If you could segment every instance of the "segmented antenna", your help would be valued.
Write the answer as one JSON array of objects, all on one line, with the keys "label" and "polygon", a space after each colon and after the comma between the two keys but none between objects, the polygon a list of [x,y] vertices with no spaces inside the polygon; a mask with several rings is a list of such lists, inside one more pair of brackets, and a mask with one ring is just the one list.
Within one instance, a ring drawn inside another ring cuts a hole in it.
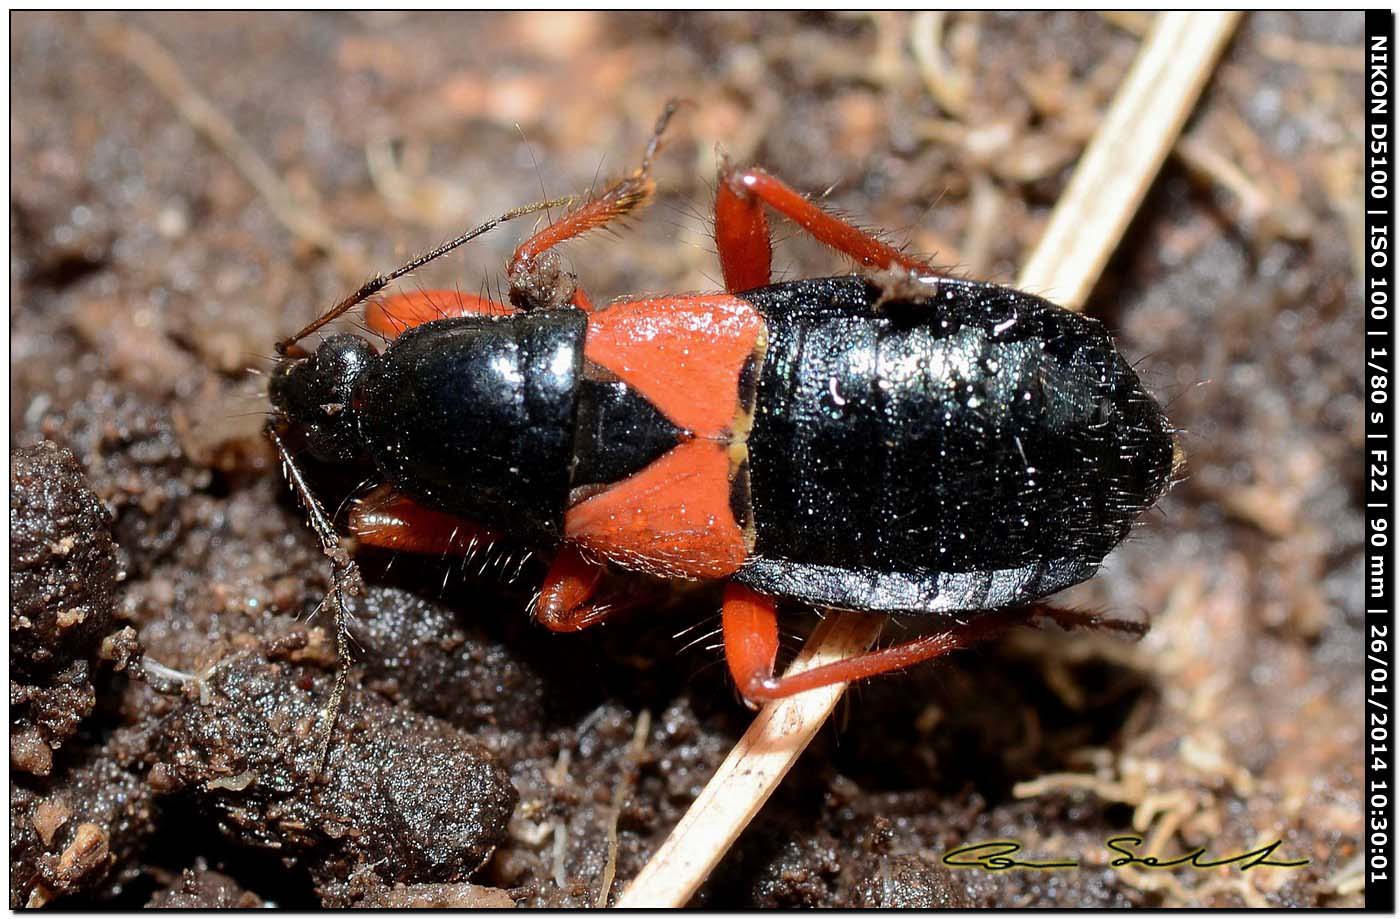
[{"label": "segmented antenna", "polygon": [[355,292],[343,299],[298,332],[277,342],[274,348],[279,355],[285,355],[301,341],[385,288],[391,283],[487,232],[499,225],[516,218],[551,208],[571,205],[575,199],[571,196],[537,202],[513,209],[411,260],[404,265],[386,275],[376,275],[367,281]]}]

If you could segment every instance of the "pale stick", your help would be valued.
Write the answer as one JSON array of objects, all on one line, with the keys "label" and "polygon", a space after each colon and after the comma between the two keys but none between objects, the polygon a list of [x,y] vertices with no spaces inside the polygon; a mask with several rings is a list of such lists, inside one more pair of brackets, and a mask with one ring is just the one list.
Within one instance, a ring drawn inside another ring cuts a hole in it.
[{"label": "pale stick", "polygon": [[1238,22],[1239,12],[1172,12],[1160,14],[1051,216],[1049,225],[1022,270],[1016,285],[1072,310],[1080,310],[1170,150],[1212,70],[1214,62]]},{"label": "pale stick", "polygon": [[[1217,56],[1237,22],[1239,13],[1182,12],[1160,14],[1053,214],[1047,231],[1028,261],[1018,285],[1045,294],[1066,307],[1079,310],[1197,100]],[[619,908],[683,907],[775,789],[834,708],[846,686],[842,683],[766,704],[674,830],[617,901]],[[880,616],[843,613],[829,615],[814,631],[788,672],[793,673],[865,652],[879,635]]]},{"label": "pale stick", "polygon": [[[826,719],[844,691],[846,683],[809,691],[765,705],[665,842],[617,901],[616,907],[682,907],[766,801]],[[796,672],[839,660],[868,649],[880,632],[880,617],[853,614],[830,614],[816,627],[788,672]]]}]

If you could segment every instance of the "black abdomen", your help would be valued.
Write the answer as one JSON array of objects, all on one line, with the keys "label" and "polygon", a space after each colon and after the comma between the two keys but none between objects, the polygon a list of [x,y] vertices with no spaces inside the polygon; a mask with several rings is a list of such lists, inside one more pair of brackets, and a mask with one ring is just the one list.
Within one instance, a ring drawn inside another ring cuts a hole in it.
[{"label": "black abdomen", "polygon": [[1042,596],[1089,576],[1140,513],[1165,489],[1173,456],[1168,423],[1097,323],[1010,288],[944,279],[933,302],[875,304],[880,292],[861,278],[846,278],[782,285],[745,294],[768,320],[769,338],[749,447],[752,499],[756,524],[755,558],[739,579],[819,603],[869,609],[955,610],[1022,602]]}]

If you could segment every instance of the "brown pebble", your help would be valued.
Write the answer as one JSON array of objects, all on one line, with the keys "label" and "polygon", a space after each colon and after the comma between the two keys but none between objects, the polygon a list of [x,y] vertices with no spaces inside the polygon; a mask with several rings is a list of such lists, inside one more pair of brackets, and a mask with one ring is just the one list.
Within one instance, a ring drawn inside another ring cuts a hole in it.
[{"label": "brown pebble", "polygon": [[513,909],[516,905],[515,901],[505,890],[468,883],[396,885],[375,894],[359,905],[367,907],[411,909],[440,908],[469,909]]},{"label": "brown pebble", "polygon": [[16,769],[33,775],[46,776],[51,773],[53,762],[53,751],[34,727],[11,734],[10,754],[12,766]]},{"label": "brown pebble", "polygon": [[60,796],[39,802],[31,815],[31,822],[43,843],[46,847],[51,845],[57,832],[71,817],[71,809]]}]

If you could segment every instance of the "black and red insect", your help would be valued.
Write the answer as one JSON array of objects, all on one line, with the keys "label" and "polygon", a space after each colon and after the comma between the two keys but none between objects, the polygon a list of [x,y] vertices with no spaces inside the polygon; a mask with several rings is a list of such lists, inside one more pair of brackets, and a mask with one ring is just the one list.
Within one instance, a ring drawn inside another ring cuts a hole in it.
[{"label": "black and red insect", "polygon": [[[268,428],[336,571],[333,594],[344,648],[345,595],[359,590],[359,574],[292,458],[286,439],[296,436],[317,459],[370,466],[383,485],[349,513],[348,527],[361,543],[414,552],[453,553],[500,538],[553,554],[533,615],[552,631],[579,631],[605,616],[592,599],[607,565],[675,578],[727,580],[722,619],[727,663],[742,695],[761,701],[907,666],[995,633],[1009,620],[983,612],[1027,605],[1087,578],[1168,485],[1179,457],[1171,425],[1099,323],[1018,290],[949,277],[827,213],[765,171],[721,166],[713,220],[725,291],[619,300],[597,307],[559,263],[557,245],[633,212],[654,193],[649,166],[671,108],[667,108],[638,170],[525,240],[509,263],[510,305],[447,290],[375,298],[389,283],[512,217],[546,208],[537,204],[500,217],[369,283],[277,348],[283,356],[269,388],[276,415]],[[945,615],[946,631],[786,678],[776,677],[777,597],[831,609]],[[772,284],[767,206],[864,267],[864,274]],[[369,329],[392,341],[381,351],[361,335],[332,334],[311,354],[296,343],[362,302]]]}]

